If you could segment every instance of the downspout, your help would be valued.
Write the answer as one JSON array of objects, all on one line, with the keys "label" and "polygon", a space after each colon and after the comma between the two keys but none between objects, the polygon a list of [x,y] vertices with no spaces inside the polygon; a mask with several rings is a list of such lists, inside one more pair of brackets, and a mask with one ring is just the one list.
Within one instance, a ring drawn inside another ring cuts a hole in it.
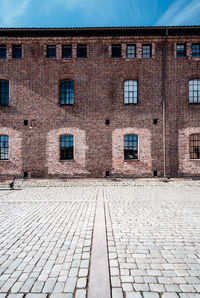
[{"label": "downspout", "polygon": [[163,124],[163,174],[165,178],[166,176],[166,43],[168,35],[168,29],[166,29],[165,34],[165,39],[162,45],[162,102]]}]

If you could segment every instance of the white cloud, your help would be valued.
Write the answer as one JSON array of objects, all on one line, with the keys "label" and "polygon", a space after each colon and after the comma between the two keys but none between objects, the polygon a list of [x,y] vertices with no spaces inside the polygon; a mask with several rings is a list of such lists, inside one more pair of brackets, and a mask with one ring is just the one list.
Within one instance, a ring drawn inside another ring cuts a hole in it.
[{"label": "white cloud", "polygon": [[161,17],[157,22],[156,25],[176,25],[193,24],[197,18],[200,14],[200,1],[198,0],[176,0]]},{"label": "white cloud", "polygon": [[30,0],[1,0],[0,22],[0,26],[4,27],[11,27],[15,26],[19,23],[19,19],[23,17],[25,14],[27,10]]}]

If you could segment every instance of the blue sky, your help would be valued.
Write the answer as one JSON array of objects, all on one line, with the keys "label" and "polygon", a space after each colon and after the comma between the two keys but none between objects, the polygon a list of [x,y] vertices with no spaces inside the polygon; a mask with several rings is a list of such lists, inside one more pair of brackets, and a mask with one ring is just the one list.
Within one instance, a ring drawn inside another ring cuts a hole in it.
[{"label": "blue sky", "polygon": [[65,27],[100,26],[137,26],[182,25],[200,25],[200,0],[0,0],[0,27]]}]

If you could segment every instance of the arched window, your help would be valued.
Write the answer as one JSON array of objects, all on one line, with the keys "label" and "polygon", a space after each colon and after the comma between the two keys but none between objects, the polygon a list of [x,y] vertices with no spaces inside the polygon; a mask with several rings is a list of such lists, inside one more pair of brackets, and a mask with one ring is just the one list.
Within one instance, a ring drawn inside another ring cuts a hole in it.
[{"label": "arched window", "polygon": [[124,158],[125,160],[130,159],[138,159],[138,136],[136,135],[129,134],[124,136]]},{"label": "arched window", "polygon": [[75,158],[73,157],[74,155],[74,139],[73,135],[64,135],[60,137],[60,160],[69,160]]},{"label": "arched window", "polygon": [[126,80],[124,83],[124,103],[127,104],[137,104],[138,102],[138,85],[137,80]]},{"label": "arched window", "polygon": [[190,159],[200,159],[200,134],[191,134],[189,137],[189,151]]},{"label": "arched window", "polygon": [[10,159],[8,158],[9,152],[9,136],[4,135],[0,135],[0,160],[6,160]]},{"label": "arched window", "polygon": [[189,102],[192,103],[200,103],[200,79],[193,79],[189,81]]},{"label": "arched window", "polygon": [[5,80],[0,80],[0,105],[6,106],[9,105],[9,81]]},{"label": "arched window", "polygon": [[65,80],[65,81],[60,82],[60,104],[63,105],[67,105],[74,104],[74,82],[69,80]]}]

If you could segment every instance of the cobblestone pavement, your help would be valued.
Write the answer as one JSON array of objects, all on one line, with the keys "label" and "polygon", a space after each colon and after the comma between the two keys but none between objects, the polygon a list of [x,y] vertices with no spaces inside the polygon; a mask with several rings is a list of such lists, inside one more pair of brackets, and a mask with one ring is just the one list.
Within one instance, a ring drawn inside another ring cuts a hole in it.
[{"label": "cobblestone pavement", "polygon": [[[15,191],[4,190],[0,192],[0,298],[6,297],[11,298],[82,298],[87,297],[91,262],[93,234],[97,199],[103,196],[107,234],[108,254],[110,273],[111,288],[112,298],[169,298],[196,298],[200,296],[200,182],[184,183],[177,182],[169,183],[139,183],[119,182],[111,183],[81,182],[48,184],[48,187],[39,187],[34,183]],[[104,297],[88,297],[91,298],[108,298]],[[97,287],[101,287],[101,283],[97,283]]]},{"label": "cobblestone pavement", "polygon": [[112,291],[112,298],[137,298],[142,297],[147,298],[168,297],[172,298],[179,297],[183,298],[190,297],[200,297],[200,188],[169,186],[162,187],[138,187],[134,188],[126,187],[118,189],[116,188],[106,188],[104,196],[105,198],[108,246]]}]

